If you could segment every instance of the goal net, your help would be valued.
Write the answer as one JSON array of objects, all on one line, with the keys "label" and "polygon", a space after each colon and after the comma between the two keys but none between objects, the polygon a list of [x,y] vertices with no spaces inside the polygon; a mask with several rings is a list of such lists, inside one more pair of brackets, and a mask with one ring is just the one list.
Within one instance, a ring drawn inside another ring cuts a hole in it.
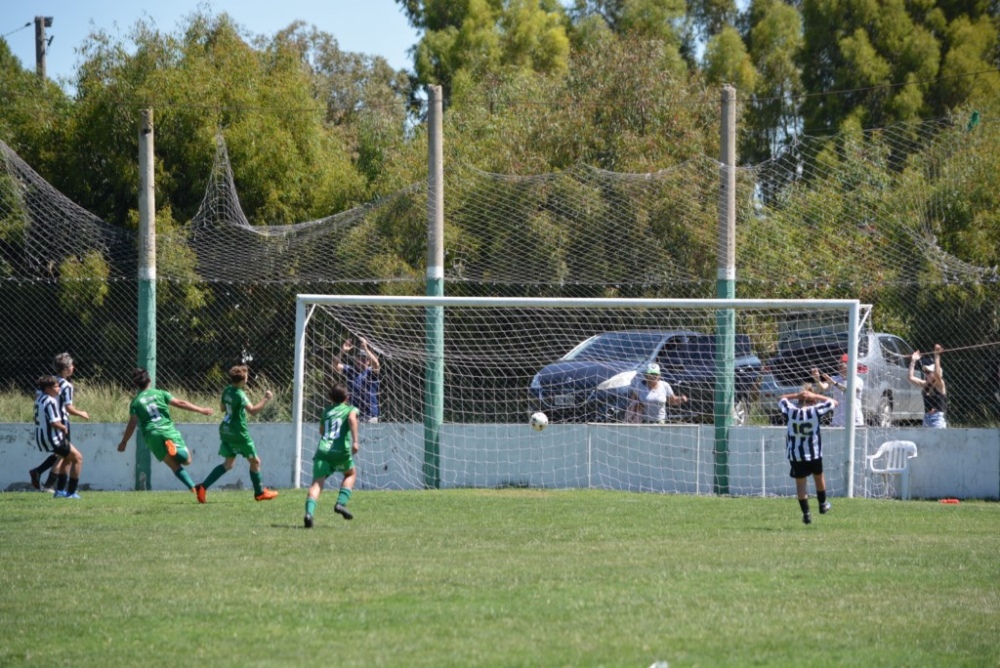
[{"label": "goal net", "polygon": [[[694,494],[793,495],[785,454],[785,427],[779,423],[777,400],[782,393],[799,391],[817,368],[821,379],[837,377],[842,354],[849,356],[844,386],[856,384],[858,342],[867,310],[855,300],[719,300],[402,297],[299,295],[297,299],[294,412],[296,445],[295,486],[307,485],[311,480],[312,456],[319,439],[319,421],[333,383],[345,383],[360,411],[358,467],[360,488],[380,489],[536,487],[541,488],[588,488]],[[855,427],[849,419],[845,427],[823,426],[824,465],[832,494],[854,496],[854,470],[863,471],[864,449],[856,457]],[[549,426],[533,430],[530,415],[545,412]],[[851,416],[855,400],[848,390],[842,410]],[[675,399],[665,399],[662,384],[669,384]]]}]

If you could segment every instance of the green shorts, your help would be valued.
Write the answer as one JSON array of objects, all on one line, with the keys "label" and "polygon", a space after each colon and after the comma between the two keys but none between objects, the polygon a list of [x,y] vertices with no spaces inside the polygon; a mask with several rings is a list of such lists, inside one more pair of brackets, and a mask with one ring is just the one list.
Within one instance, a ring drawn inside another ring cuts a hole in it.
[{"label": "green shorts", "polygon": [[330,477],[334,472],[345,473],[355,467],[353,457],[347,456],[348,457],[332,458],[315,457],[313,461],[313,479]]},{"label": "green shorts", "polygon": [[150,436],[144,436],[144,441],[149,450],[158,461],[162,462],[168,455],[168,447],[167,442],[170,441],[176,451],[176,457],[178,461],[183,462],[187,461],[190,456],[185,443],[179,432],[174,431],[172,434],[162,434]]},{"label": "green shorts", "polygon": [[254,442],[250,438],[244,439],[228,439],[222,438],[218,454],[227,459],[232,457],[241,456],[247,459],[255,459],[258,457]]}]

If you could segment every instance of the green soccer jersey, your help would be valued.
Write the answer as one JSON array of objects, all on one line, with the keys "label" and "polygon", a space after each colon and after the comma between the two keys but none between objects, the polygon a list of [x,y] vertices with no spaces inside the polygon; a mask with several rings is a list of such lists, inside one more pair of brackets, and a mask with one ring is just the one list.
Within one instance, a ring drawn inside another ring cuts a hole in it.
[{"label": "green soccer jersey", "polygon": [[244,390],[231,384],[222,393],[221,403],[225,413],[219,428],[220,438],[226,441],[236,441],[247,442],[250,438],[247,422],[247,413],[246,408],[250,403]]},{"label": "green soccer jersey", "polygon": [[164,390],[154,389],[146,389],[139,393],[130,404],[130,414],[136,416],[140,427],[144,436],[149,437],[159,436],[170,437],[177,432],[170,415],[170,402],[173,396]]},{"label": "green soccer jersey", "polygon": [[350,414],[359,412],[357,408],[345,403],[327,406],[324,410],[322,418],[323,430],[324,435],[317,448],[316,456],[334,459],[350,457],[352,442],[348,418]]}]

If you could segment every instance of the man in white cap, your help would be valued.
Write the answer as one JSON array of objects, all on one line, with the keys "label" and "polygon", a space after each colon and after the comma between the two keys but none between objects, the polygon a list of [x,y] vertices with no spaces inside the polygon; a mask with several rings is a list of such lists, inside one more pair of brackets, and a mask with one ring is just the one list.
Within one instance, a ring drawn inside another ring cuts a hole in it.
[{"label": "man in white cap", "polygon": [[687,397],[683,395],[676,395],[669,384],[662,379],[659,365],[651,362],[646,368],[643,374],[637,375],[631,393],[632,400],[640,405],[644,423],[666,423],[666,407],[668,403],[672,406],[678,406],[688,401]]},{"label": "man in white cap", "polygon": [[926,379],[916,378],[914,373],[916,364],[921,358],[921,354],[918,350],[912,353],[908,378],[911,383],[921,389],[925,412],[923,423],[924,427],[939,428],[947,428],[945,416],[947,407],[946,385],[943,379],[943,370],[941,366],[941,354],[944,350],[940,344],[934,344],[933,364],[921,366]]}]

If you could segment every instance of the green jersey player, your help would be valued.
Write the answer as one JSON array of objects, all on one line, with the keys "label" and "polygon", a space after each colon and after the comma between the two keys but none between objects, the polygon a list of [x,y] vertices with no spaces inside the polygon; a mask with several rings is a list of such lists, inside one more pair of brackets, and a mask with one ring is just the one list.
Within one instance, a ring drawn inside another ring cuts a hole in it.
[{"label": "green jersey player", "polygon": [[247,414],[255,415],[261,411],[273,395],[271,391],[266,391],[262,400],[255,405],[250,403],[245,391],[249,373],[247,365],[239,365],[231,368],[229,372],[230,384],[223,392],[221,399],[221,407],[224,414],[219,430],[221,444],[218,454],[224,458],[224,462],[216,466],[202,483],[196,486],[195,490],[199,503],[206,503],[206,490],[233,467],[236,457],[243,456],[249,462],[251,479],[254,491],[254,498],[258,501],[270,500],[278,496],[277,492],[263,487],[260,473],[261,463],[247,425]]},{"label": "green jersey player", "polygon": [[313,525],[313,514],[327,477],[336,472],[343,473],[343,478],[334,510],[346,520],[353,520],[353,515],[346,507],[350,499],[357,475],[353,457],[359,451],[358,438],[358,409],[348,404],[348,392],[345,384],[339,383],[334,385],[329,394],[330,404],[324,410],[320,426],[321,438],[313,459],[313,480],[308,492],[305,510],[304,525],[310,529]]},{"label": "green jersey player", "polygon": [[200,407],[175,397],[166,391],[150,388],[151,380],[147,371],[142,368],[135,368],[132,377],[133,384],[140,391],[130,404],[130,418],[122,439],[117,448],[119,452],[124,452],[137,425],[141,427],[145,443],[155,458],[168,466],[179,480],[189,489],[194,491],[195,484],[183,466],[191,464],[191,456],[181,435],[172,421],[170,414],[170,407],[175,407],[209,416],[214,413],[213,409]]}]

